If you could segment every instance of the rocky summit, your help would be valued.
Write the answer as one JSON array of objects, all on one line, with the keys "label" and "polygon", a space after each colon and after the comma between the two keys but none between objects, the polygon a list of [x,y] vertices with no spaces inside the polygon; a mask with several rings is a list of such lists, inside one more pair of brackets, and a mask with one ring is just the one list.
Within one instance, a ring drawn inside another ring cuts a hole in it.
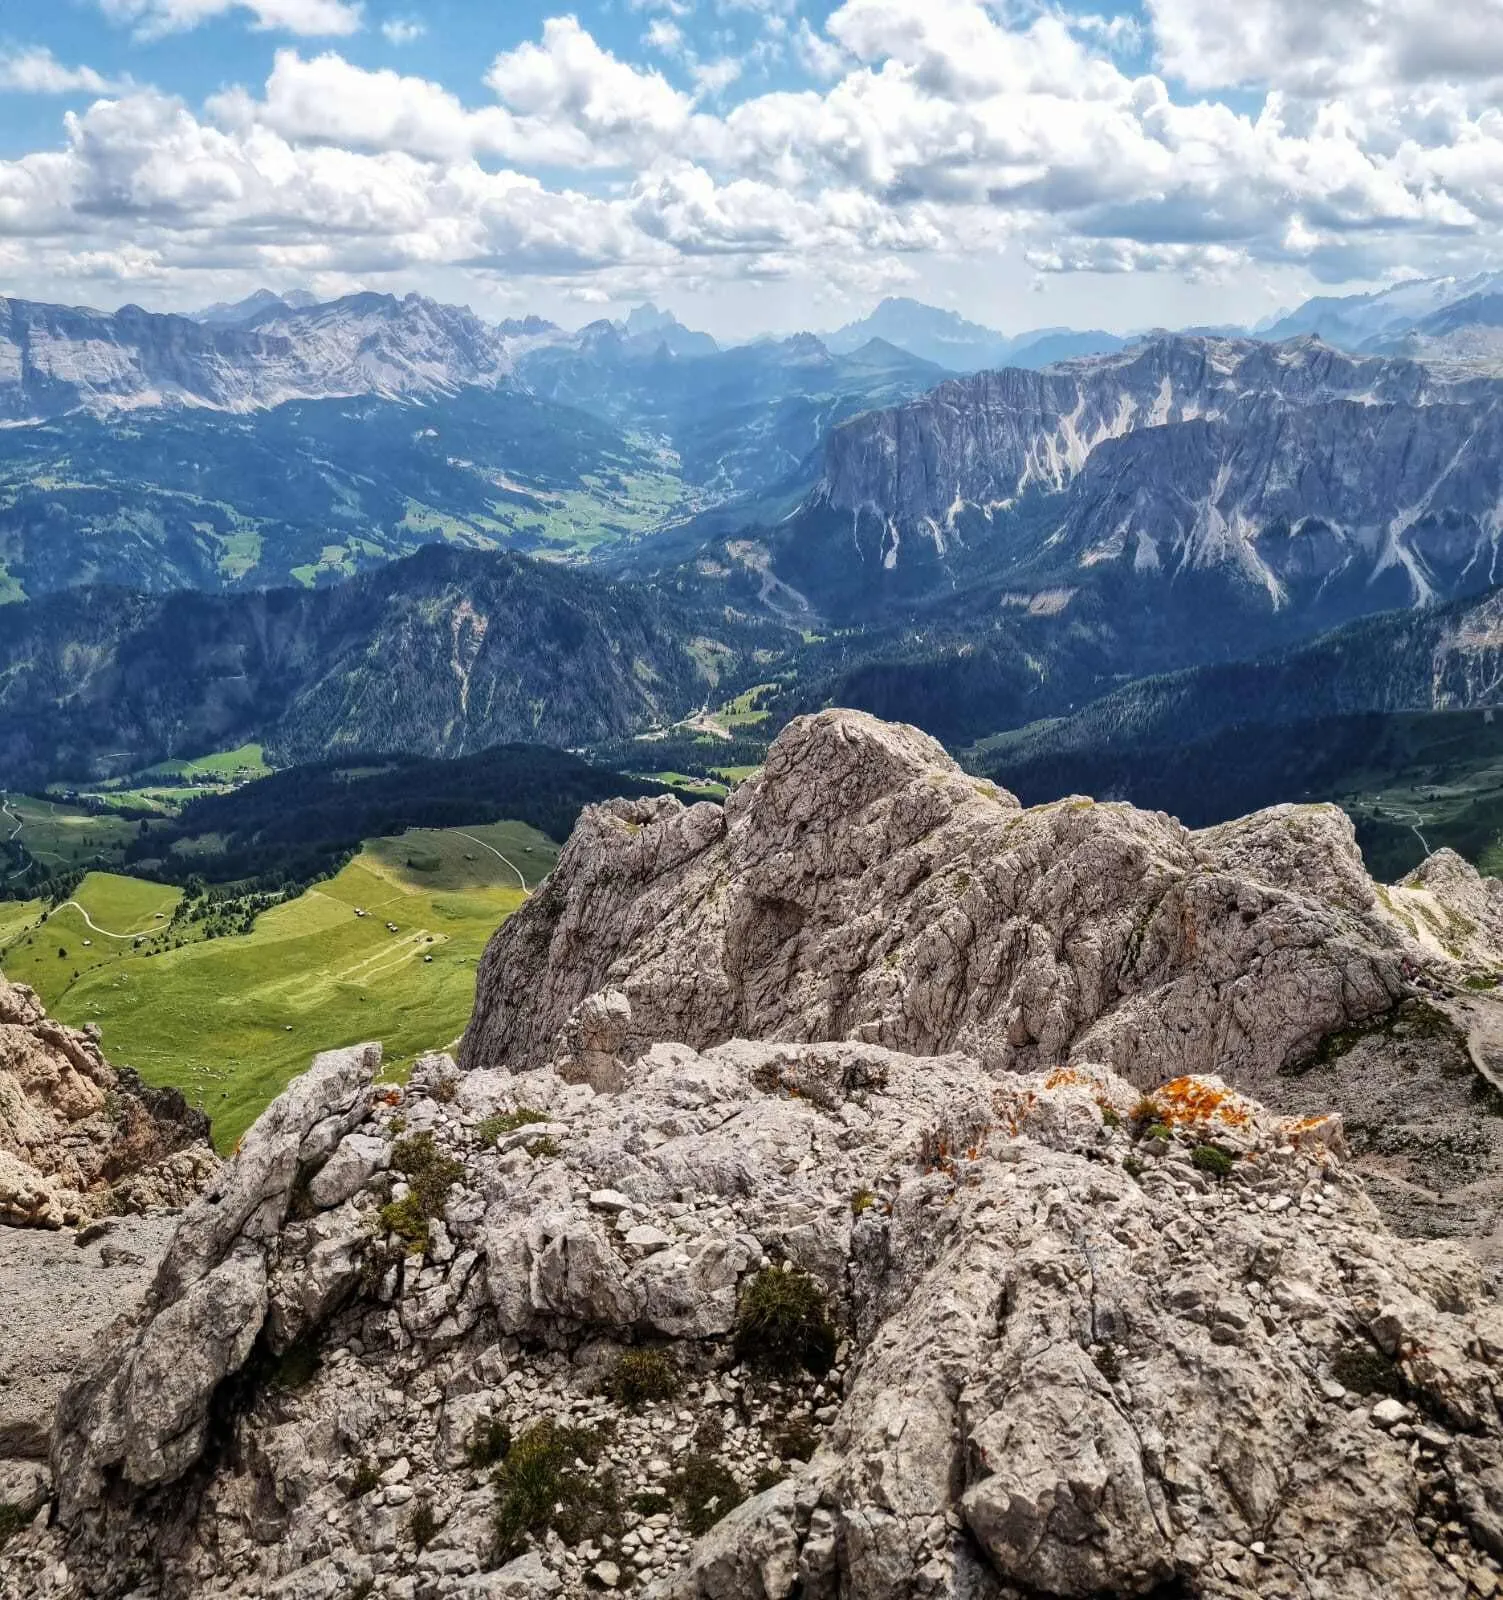
[{"label": "rocky summit", "polygon": [[[1201,833],[1122,805],[1075,799],[1031,810],[963,772],[918,731],[835,710],[793,722],[725,806],[618,800],[586,811],[552,877],[495,936],[459,1057],[426,1056],[403,1087],[382,1080],[374,1044],[318,1056],[176,1219],[157,1209],[133,1298],[68,1375],[45,1444],[0,1464],[0,1597],[434,1599],[631,1593],[658,1600],[1037,1600],[1038,1596],[1487,1597],[1503,1583],[1503,1336],[1494,1251],[1500,1160],[1493,979],[1503,958],[1503,895],[1453,855],[1434,856],[1404,885],[1375,886],[1335,809],[1287,806]],[[71,1273],[102,1271],[89,1228]],[[27,1227],[8,1234],[34,1248],[70,1235]]]}]

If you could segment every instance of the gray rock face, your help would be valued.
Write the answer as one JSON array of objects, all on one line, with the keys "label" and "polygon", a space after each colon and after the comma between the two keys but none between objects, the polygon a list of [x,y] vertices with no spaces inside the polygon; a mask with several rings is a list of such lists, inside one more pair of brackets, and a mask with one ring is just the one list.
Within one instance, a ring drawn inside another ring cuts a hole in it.
[{"label": "gray rock face", "polygon": [[197,1193],[217,1164],[208,1143],[209,1121],[173,1090],[152,1090],[133,1074],[118,1072],[106,1061],[91,1033],[66,1028],[49,1019],[33,991],[0,978],[0,1226],[61,1227],[103,1212],[142,1211],[158,1206],[180,1205]]},{"label": "gray rock face", "polygon": [[1360,611],[1475,592],[1475,562],[1491,562],[1492,515],[1501,490],[1497,377],[1449,373],[1406,360],[1346,356],[1310,337],[1279,344],[1167,335],[1107,356],[1033,372],[1010,369],[954,380],[901,406],[856,417],[828,435],[823,479],[807,507],[808,536],[828,538],[830,563],[855,560],[872,569],[932,568],[937,582],[963,546],[984,550],[1004,515],[1033,495],[1058,499],[1058,517],[1039,523],[1052,564],[1061,575],[1111,564],[1150,586],[1196,572],[1215,572],[1267,608],[1330,606],[1333,584]]},{"label": "gray rock face", "polygon": [[[1009,796],[967,776],[924,734],[844,711],[794,721],[771,748],[766,767],[719,807],[617,802],[585,813],[552,878],[497,935],[480,966],[476,1010],[460,1053],[465,1067],[528,1066],[576,1057],[578,1017],[616,994],[622,1060],[665,1038],[705,1047],[739,1035],[782,1040],[854,1039],[921,1054],[963,1049],[996,1070],[1028,1070],[1102,1060],[1145,1089],[1176,1074],[1213,1070],[1274,1105],[1370,1113],[1387,1083],[1413,1120],[1427,1103],[1408,1091],[1416,1063],[1392,1044],[1400,1004],[1421,990],[1456,1014],[1438,1030],[1462,1042],[1424,1072],[1445,1116],[1413,1148],[1450,1136],[1481,1085],[1464,1042],[1497,1008],[1466,993],[1460,959],[1489,964],[1503,944],[1495,890],[1455,855],[1435,858],[1410,886],[1378,893],[1363,868],[1348,821],[1335,807],[1285,807],[1193,834],[1164,816],[1076,799],[1023,811]],[[1390,1061],[1355,1080],[1329,1067],[1295,1078],[1328,1034],[1369,1028]],[[1474,1170],[1451,1177],[1460,1205],[1477,1203]],[[1503,1174],[1503,1148],[1486,1134],[1480,1168]],[[1489,1196],[1468,1232],[1489,1234],[1500,1212]]]},{"label": "gray rock face", "polygon": [[148,406],[192,404],[238,412],[276,405],[288,400],[352,395],[433,396],[471,385],[495,386],[505,380],[511,365],[502,336],[465,310],[411,295],[403,299],[363,293],[327,304],[297,309],[277,301],[242,326],[206,326],[184,316],[152,314],[130,306],[113,314],[0,298],[0,419],[30,421],[81,408],[104,412]]},{"label": "gray rock face", "polygon": [[[0,1595],[139,1595],[148,1597],[547,1594],[582,1598],[603,1583],[657,1600],[1145,1595],[1170,1582],[1207,1597],[1455,1596],[1496,1581],[1503,1552],[1496,1358],[1503,1315],[1475,1265],[1450,1246],[1394,1240],[1344,1161],[1338,1121],[1277,1118],[1210,1078],[1159,1090],[1166,1133],[1134,1142],[1139,1089],[1099,1064],[1000,1078],[964,1054],[920,1058],[860,1043],[733,1043],[702,1051],[662,1042],[631,1064],[619,1094],[566,1083],[550,1069],[468,1074],[452,1102],[381,1094],[326,1068],[247,1140],[235,1214],[271,1227],[269,1184],[328,1117],[365,1117],[363,1137],[394,1137],[393,1114],[420,1124],[459,1171],[420,1256],[385,1255],[376,1211],[393,1180],[379,1171],[350,1203],[257,1236],[247,1220],[195,1280],[119,1334],[60,1412],[53,1447],[57,1523],[15,1536],[0,1557]],[[622,1512],[592,1534],[547,1534],[499,1565],[489,1541],[496,1491],[465,1460],[477,1424],[492,1417],[518,1438],[541,1419],[608,1431],[580,1472],[615,1495]],[[299,1385],[245,1376],[219,1445],[206,1449],[196,1398],[242,1359],[267,1301],[315,1274],[316,1222],[351,1208],[378,1263],[315,1330],[323,1362]],[[750,1275],[784,1261],[824,1285],[845,1332],[830,1373],[771,1382],[738,1359],[725,1335]],[[630,1408],[600,1392],[618,1352],[647,1338],[671,1356],[678,1392]],[[697,1543],[686,1529],[680,1470],[709,1458],[727,1475],[726,1515]],[[521,1106],[547,1115],[552,1147],[497,1154],[475,1132],[484,1116]],[[428,1505],[433,1529],[419,1549],[408,1530],[415,1506]],[[648,1227],[669,1243],[642,1256],[626,1240]],[[1222,1177],[1193,1156],[1211,1143],[1224,1153]]]},{"label": "gray rock face", "polygon": [[[103,1507],[111,1479],[140,1490],[175,1480],[199,1459],[207,1439],[211,1402],[220,1383],[245,1365],[272,1308],[273,1278],[284,1247],[283,1232],[300,1175],[325,1163],[337,1145],[341,1125],[359,1123],[366,1111],[361,1098],[380,1059],[379,1046],[360,1046],[319,1056],[243,1137],[239,1150],[184,1217],[166,1249],[129,1334],[115,1337],[96,1370],[63,1396],[52,1454],[62,1516],[75,1521]],[[279,1326],[301,1332],[300,1320],[283,1312]],[[272,1335],[273,1354],[293,1341]],[[327,1311],[326,1295],[310,1296],[320,1311]]]}]

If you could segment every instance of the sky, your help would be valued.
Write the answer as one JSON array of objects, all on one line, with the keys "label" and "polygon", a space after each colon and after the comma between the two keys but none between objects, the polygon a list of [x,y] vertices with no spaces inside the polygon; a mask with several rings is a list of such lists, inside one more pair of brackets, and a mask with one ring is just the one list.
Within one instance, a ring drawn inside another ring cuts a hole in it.
[{"label": "sky", "polygon": [[571,9],[547,0],[0,0],[0,292],[74,304],[183,310],[268,287],[334,296],[361,288],[430,294],[496,317],[538,312],[572,326],[649,299],[722,338],[840,325],[891,293],[921,298],[1007,332],[1052,325],[1130,329],[1258,320],[1310,296],[1503,266],[1503,0],[582,0]]}]

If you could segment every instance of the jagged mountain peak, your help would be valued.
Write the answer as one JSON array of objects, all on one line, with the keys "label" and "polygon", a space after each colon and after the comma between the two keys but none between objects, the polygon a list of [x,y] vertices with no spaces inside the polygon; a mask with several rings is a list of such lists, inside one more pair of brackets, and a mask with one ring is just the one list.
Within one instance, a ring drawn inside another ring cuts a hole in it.
[{"label": "jagged mountain peak", "polygon": [[244,318],[213,323],[126,306],[113,315],[0,299],[0,420],[29,420],[81,409],[101,412],[174,405],[244,412],[292,399],[374,394],[398,398],[450,393],[467,386],[494,387],[507,379],[511,366],[504,337],[465,308],[446,306],[420,295],[395,296],[365,292],[301,308],[274,296]]},{"label": "jagged mountain peak", "polygon": [[1347,354],[1310,333],[1278,344],[1241,337],[1153,334],[1108,355],[1067,361],[1037,372],[1008,368],[952,379],[896,408],[865,413],[831,430],[821,483],[781,546],[798,566],[797,587],[818,583],[821,598],[846,581],[853,590],[910,593],[951,581],[946,574],[986,559],[989,541],[1003,541],[1019,508],[1035,507],[1030,544],[1016,546],[1013,559],[1065,583],[1114,570],[1141,584],[1181,581],[1188,573],[1217,575],[1229,603],[1259,608],[1326,607],[1331,619],[1479,590],[1498,580],[1493,555],[1494,511],[1503,489],[1495,443],[1503,381],[1405,359]]}]

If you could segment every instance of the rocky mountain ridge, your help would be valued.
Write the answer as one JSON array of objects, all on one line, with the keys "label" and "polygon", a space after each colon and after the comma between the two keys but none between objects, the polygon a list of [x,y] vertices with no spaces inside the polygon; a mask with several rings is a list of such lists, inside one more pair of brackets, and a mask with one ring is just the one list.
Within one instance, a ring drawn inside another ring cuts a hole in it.
[{"label": "rocky mountain ridge", "polygon": [[811,540],[824,552],[829,584],[883,575],[887,589],[908,594],[948,585],[978,564],[1079,585],[1118,571],[1142,588],[1212,580],[1252,609],[1355,614],[1475,592],[1497,580],[1493,541],[1501,485],[1496,472],[1499,380],[1441,372],[1416,362],[1344,355],[1310,338],[1274,345],[1249,340],[1171,335],[1147,339],[1113,356],[1064,364],[1041,373],[1006,370],[950,381],[917,400],[851,420],[828,435],[822,481],[780,544],[807,570]]},{"label": "rocky mountain ridge", "polygon": [[[919,732],[835,711],[793,722],[726,807],[615,801],[586,813],[551,880],[502,928],[486,958],[461,1058],[426,1057],[405,1089],[373,1082],[374,1046],[323,1055],[264,1115],[168,1240],[143,1298],[84,1365],[57,1410],[45,1483],[0,1555],[0,1596],[34,1597],[569,1597],[616,1590],[667,1600],[1030,1600],[1110,1594],[1330,1600],[1493,1595],[1503,1572],[1503,1320],[1493,1262],[1497,1199],[1476,1200],[1503,1167],[1487,1110],[1498,1004],[1466,982],[1503,963],[1499,888],[1445,856],[1402,887],[1376,888],[1329,808],[1281,808],[1196,836],[1160,816],[1080,800],[1030,811],[963,774]],[[1348,1152],[1344,1120],[1387,1092],[1403,1100],[1381,1159]],[[1437,1181],[1459,1186],[1454,1243],[1394,1198]]]},{"label": "rocky mountain ridge", "polygon": [[358,295],[301,309],[277,300],[243,323],[211,324],[126,306],[114,314],[0,298],[0,422],[28,422],[81,410],[108,413],[151,407],[186,406],[241,412],[279,405],[289,400],[360,395],[419,398],[450,394],[465,386],[495,387],[507,380],[511,365],[503,340],[470,312],[417,296]]},{"label": "rocky mountain ridge", "polygon": [[[515,739],[567,747],[632,733],[701,704],[707,687],[703,666],[690,651],[697,624],[660,595],[511,555],[432,547],[330,589],[148,596],[107,589],[75,591],[13,608],[15,623],[0,639],[0,762],[14,784],[138,769],[170,753],[207,751],[253,738],[269,741],[289,763],[356,749],[456,755]],[[719,643],[720,660],[730,659],[735,647]]]}]

